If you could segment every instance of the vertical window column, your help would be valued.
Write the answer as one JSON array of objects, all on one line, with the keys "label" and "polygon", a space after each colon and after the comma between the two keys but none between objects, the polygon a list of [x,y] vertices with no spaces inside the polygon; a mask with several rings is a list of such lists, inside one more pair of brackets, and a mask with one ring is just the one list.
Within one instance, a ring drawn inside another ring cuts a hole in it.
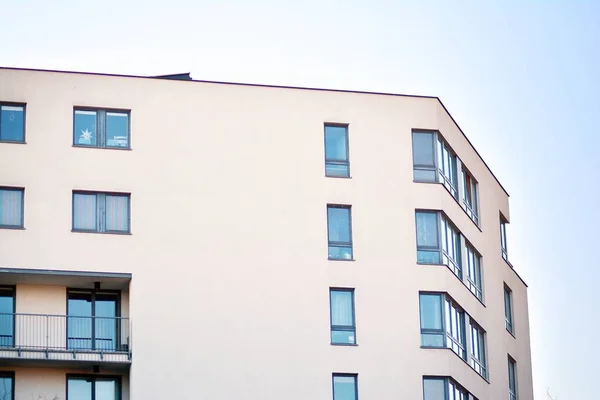
[{"label": "vertical window column", "polygon": [[505,325],[507,331],[514,335],[513,316],[513,309],[512,292],[509,287],[505,285],[504,288],[504,297],[505,319]]},{"label": "vertical window column", "polygon": [[345,205],[327,205],[328,237],[328,258],[334,260],[353,260],[352,230],[351,227],[351,206]]},{"label": "vertical window column", "polygon": [[350,177],[349,166],[348,126],[349,125],[329,124],[325,124],[325,168],[326,176],[331,177]]},{"label": "vertical window column", "polygon": [[508,371],[509,393],[509,400],[517,400],[517,382],[516,365],[516,361],[509,356],[508,359]]}]

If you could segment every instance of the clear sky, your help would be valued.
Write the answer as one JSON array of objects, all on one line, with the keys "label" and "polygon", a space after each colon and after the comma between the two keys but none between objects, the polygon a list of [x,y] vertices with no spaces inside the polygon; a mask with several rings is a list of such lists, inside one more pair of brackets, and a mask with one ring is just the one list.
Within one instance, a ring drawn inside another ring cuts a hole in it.
[{"label": "clear sky", "polygon": [[100,1],[0,0],[0,66],[133,74],[161,74],[191,71],[195,79],[378,91],[439,96],[512,197],[508,243],[510,259],[529,286],[531,335],[536,399],[544,400],[547,385],[558,399],[597,400],[600,396],[596,380],[600,331],[599,312],[600,264],[592,254],[600,239],[600,191],[594,177],[600,170],[600,2],[571,0],[474,2],[458,1],[352,1],[305,0],[297,2],[259,0],[197,1],[108,0]]}]

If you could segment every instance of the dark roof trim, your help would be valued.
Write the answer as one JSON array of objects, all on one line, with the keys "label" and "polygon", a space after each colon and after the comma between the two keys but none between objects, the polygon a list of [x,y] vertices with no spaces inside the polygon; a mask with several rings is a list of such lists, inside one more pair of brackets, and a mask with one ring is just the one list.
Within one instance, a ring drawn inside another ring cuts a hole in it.
[{"label": "dark roof trim", "polygon": [[374,92],[334,89],[316,88],[274,85],[241,83],[217,81],[196,80],[173,78],[175,76],[182,76],[182,74],[155,76],[125,75],[101,73],[55,70],[50,70],[26,68],[21,68],[1,67],[0,65],[0,69],[42,72],[49,72],[71,74],[91,75],[130,78],[147,79],[158,79],[181,80],[189,82],[194,82],[216,84],[220,84],[244,86],[301,90],[322,91],[348,93],[377,95],[407,97],[433,99],[437,100],[480,159],[501,188],[508,197],[509,195],[498,179],[473,145],[466,135],[459,126],[440,99],[436,96],[414,95],[379,92]]},{"label": "dark roof trim", "polygon": [[190,71],[186,73],[182,73],[174,74],[163,75],[153,76],[150,78],[166,79],[177,80],[181,80],[192,81],[191,75]]},{"label": "dark roof trim", "polygon": [[10,268],[0,267],[0,274],[7,273],[13,274],[36,275],[66,276],[71,277],[105,278],[132,279],[132,274],[130,273],[95,272],[89,271],[80,271],[58,270],[29,269],[19,268]]}]

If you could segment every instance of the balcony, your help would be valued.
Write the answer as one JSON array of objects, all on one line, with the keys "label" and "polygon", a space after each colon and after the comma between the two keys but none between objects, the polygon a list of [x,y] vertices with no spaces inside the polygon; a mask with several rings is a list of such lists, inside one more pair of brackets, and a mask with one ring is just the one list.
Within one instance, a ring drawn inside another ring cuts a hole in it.
[{"label": "balcony", "polygon": [[108,363],[113,364],[131,364],[130,322],[128,318],[114,317],[100,317],[13,313],[0,313],[0,359],[3,363],[9,361],[28,360],[32,361],[39,360],[83,362],[98,364]]}]

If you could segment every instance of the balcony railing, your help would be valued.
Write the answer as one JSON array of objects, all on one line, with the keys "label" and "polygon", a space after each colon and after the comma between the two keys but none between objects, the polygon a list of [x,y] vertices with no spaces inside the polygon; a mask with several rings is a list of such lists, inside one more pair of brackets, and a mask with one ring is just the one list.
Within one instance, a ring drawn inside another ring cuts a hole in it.
[{"label": "balcony railing", "polygon": [[39,359],[89,361],[100,362],[122,362],[129,363],[131,359],[130,324],[129,318],[113,317],[98,317],[34,314],[8,313],[0,313],[0,358]]}]

